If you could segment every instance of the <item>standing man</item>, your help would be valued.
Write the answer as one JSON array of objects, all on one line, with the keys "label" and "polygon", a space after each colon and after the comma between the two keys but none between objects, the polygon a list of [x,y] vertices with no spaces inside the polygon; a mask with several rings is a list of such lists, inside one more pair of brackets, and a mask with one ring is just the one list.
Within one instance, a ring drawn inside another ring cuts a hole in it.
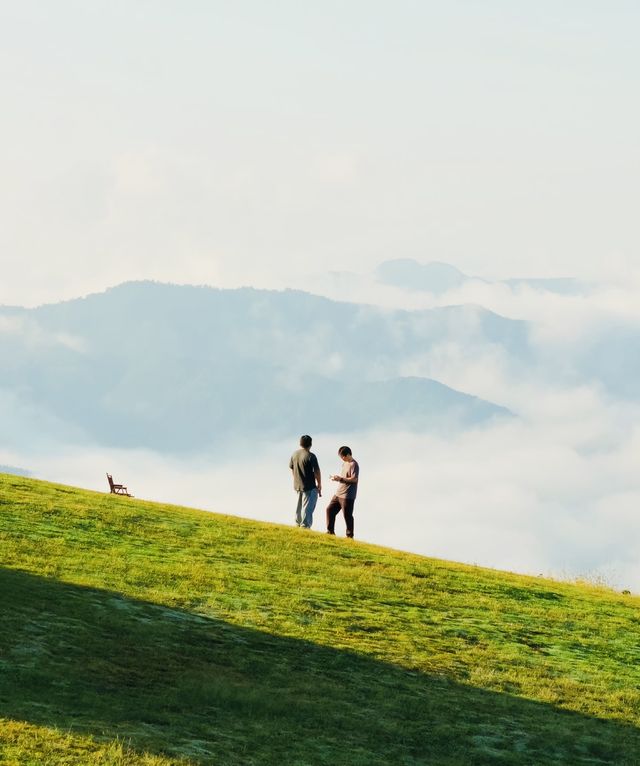
[{"label": "standing man", "polygon": [[298,499],[296,511],[296,523],[298,527],[310,529],[312,525],[314,511],[319,495],[321,498],[321,475],[319,465],[315,454],[311,453],[312,438],[308,435],[302,435],[300,439],[300,449],[293,453],[289,466],[293,473],[294,490],[298,493]]},{"label": "standing man", "polygon": [[346,522],[347,537],[353,538],[354,532],[353,510],[358,486],[359,466],[352,455],[351,449],[347,446],[343,446],[337,451],[343,462],[341,475],[331,475],[330,480],[340,483],[332,499],[326,509],[327,530],[328,534],[335,534],[334,526],[337,514],[342,510]]}]

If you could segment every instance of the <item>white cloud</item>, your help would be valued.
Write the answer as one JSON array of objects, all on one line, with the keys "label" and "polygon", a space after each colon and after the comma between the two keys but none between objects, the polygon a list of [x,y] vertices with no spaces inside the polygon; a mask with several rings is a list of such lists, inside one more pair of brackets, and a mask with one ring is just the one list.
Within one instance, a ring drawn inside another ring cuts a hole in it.
[{"label": "white cloud", "polygon": [[52,332],[30,316],[9,316],[0,316],[0,335],[12,336],[21,343],[34,347],[60,345],[79,353],[84,353],[87,349],[87,344],[84,338],[70,333],[60,332]]},{"label": "white cloud", "polygon": [[[495,344],[477,342],[472,332],[478,311],[470,306],[456,327],[457,341],[438,344],[407,361],[395,374],[428,376],[513,409],[518,419],[445,437],[402,433],[316,434],[314,446],[326,475],[339,467],[335,452],[340,443],[350,443],[362,465],[362,483],[357,504],[357,535],[360,539],[433,556],[537,574],[602,577],[614,585],[640,591],[640,519],[635,511],[640,501],[640,475],[636,467],[640,445],[639,406],[614,400],[589,380],[570,385],[554,376],[555,368],[606,329],[625,323],[636,326],[635,284],[601,290],[587,297],[555,296],[527,289],[514,292],[502,286],[482,286],[482,290],[454,297],[481,299],[495,309],[525,317],[533,323],[532,340],[540,357],[538,368],[520,366]],[[183,461],[147,452],[65,447],[83,438],[65,431],[64,424],[43,421],[39,413],[23,411],[6,396],[0,403],[13,433],[24,433],[24,439],[0,452],[0,463],[19,465],[45,478],[104,490],[106,470],[128,485],[137,496],[282,523],[291,523],[294,503],[286,464],[296,442],[254,447],[250,458],[243,447],[230,447],[225,461],[207,455]],[[349,284],[359,297],[372,296],[389,305],[405,299],[435,302],[431,297],[389,289],[354,277]],[[50,337],[42,327],[14,318],[2,319],[0,331],[30,338],[29,342],[61,342],[74,347],[75,338]],[[301,369],[340,368],[339,353],[328,360],[314,357],[313,346]],[[326,496],[317,509],[316,528],[321,528]],[[335,277],[332,290],[349,280],[349,274]]]},{"label": "white cloud", "polygon": [[7,335],[21,335],[24,331],[24,319],[19,316],[0,316],[0,334]]}]

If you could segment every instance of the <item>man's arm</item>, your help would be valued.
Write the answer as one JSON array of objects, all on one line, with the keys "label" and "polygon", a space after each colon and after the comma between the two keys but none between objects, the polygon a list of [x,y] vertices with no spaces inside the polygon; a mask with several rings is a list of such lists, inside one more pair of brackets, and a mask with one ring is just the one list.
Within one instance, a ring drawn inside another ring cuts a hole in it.
[{"label": "man's arm", "polygon": [[314,475],[319,496],[321,496],[322,483],[321,478],[321,474],[318,461],[316,456],[312,454],[311,459],[311,463]]}]

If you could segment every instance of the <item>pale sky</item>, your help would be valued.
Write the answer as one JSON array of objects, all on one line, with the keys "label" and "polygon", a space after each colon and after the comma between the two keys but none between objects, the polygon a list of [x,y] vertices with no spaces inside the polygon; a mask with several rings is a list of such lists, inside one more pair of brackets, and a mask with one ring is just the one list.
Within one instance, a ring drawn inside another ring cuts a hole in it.
[{"label": "pale sky", "polygon": [[639,269],[640,105],[638,98],[640,7],[635,0],[441,0],[322,0],[227,0],[55,0],[0,0],[0,210],[0,303],[27,305],[85,294],[132,278],[221,285],[283,286],[303,277],[332,270],[370,271],[382,260],[399,257],[446,261],[467,272],[487,277],[552,276],[624,279]]}]

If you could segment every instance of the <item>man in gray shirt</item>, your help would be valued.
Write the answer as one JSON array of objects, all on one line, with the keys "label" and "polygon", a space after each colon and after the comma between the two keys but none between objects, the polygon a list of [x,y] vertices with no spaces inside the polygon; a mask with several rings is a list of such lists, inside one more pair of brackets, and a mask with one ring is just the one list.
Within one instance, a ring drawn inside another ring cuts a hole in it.
[{"label": "man in gray shirt", "polygon": [[297,526],[309,529],[312,525],[314,511],[318,497],[321,497],[321,475],[319,465],[315,454],[311,453],[312,438],[308,435],[302,435],[300,439],[300,449],[293,453],[289,466],[293,473],[294,490],[298,493],[298,499],[296,511],[296,522]]}]

